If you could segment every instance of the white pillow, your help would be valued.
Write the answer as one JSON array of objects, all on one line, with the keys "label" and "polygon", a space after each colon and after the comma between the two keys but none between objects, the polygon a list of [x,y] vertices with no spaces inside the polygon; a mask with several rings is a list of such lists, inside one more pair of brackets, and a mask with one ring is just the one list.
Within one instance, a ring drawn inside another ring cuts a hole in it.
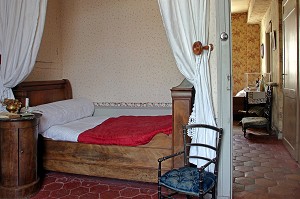
[{"label": "white pillow", "polygon": [[39,131],[40,133],[45,131],[49,128],[54,125],[64,124],[69,122],[93,115],[94,111],[94,107],[93,103],[89,100],[84,98],[77,98],[79,99],[74,99],[59,101],[51,103],[40,105],[34,107],[30,107],[29,111],[34,112],[38,112],[42,114],[42,117],[40,118],[39,125]]},{"label": "white pillow", "polygon": [[236,97],[246,97],[246,91],[244,90],[239,91],[236,95]]}]

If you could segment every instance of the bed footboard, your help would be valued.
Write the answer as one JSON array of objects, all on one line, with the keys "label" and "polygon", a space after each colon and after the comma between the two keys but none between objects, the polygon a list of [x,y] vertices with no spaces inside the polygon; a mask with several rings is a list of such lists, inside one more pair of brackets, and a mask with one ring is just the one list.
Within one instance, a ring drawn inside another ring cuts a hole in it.
[{"label": "bed footboard", "polygon": [[[43,151],[43,169],[69,173],[82,174],[92,176],[104,177],[148,182],[157,182],[157,159],[170,154],[171,152],[171,148],[164,148],[152,146],[150,144],[139,147],[133,147],[110,145],[100,145],[76,143],[61,141],[55,141],[47,139],[43,139],[42,146],[40,146]],[[173,140],[164,134],[165,146],[170,146]],[[166,171],[172,168],[172,161],[169,161],[162,170]]]}]

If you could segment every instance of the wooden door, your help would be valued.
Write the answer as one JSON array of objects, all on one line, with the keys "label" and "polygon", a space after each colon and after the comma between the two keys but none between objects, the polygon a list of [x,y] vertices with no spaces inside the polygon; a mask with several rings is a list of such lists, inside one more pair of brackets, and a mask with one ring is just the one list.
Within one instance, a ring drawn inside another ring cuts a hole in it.
[{"label": "wooden door", "polygon": [[296,0],[285,0],[283,3],[283,42],[284,46],[283,71],[283,141],[286,147],[294,159],[298,161],[298,143],[297,120],[298,122],[297,113],[297,87],[298,71],[297,34],[297,13]]},{"label": "wooden door", "polygon": [[37,170],[37,142],[38,136],[37,125],[36,121],[24,121],[23,120],[22,125],[24,125],[19,128],[18,127],[19,147],[18,145],[19,151],[19,175],[18,182],[19,180],[19,185],[26,185],[36,181],[38,179]]}]

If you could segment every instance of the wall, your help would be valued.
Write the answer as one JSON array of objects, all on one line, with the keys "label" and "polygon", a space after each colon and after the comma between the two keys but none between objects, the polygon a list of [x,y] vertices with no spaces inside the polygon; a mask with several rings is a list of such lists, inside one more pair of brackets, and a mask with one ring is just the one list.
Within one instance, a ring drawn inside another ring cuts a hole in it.
[{"label": "wall", "polygon": [[[263,19],[261,23],[261,41],[264,42],[267,40],[265,33],[270,21],[272,22],[272,31],[276,31],[276,49],[272,51],[271,58],[273,65],[270,67],[271,71],[272,81],[279,85],[273,89],[272,120],[272,127],[278,132],[282,131],[282,123],[283,117],[282,119],[283,114],[282,109],[283,104],[282,87],[282,76],[281,78],[282,70],[282,54],[281,56],[282,48],[282,39],[281,32],[282,34],[281,23],[281,4],[276,0],[272,0],[271,4]],[[262,71],[266,71],[266,56],[262,61]]]},{"label": "wall", "polygon": [[166,39],[158,8],[157,1],[141,1],[137,0],[121,1],[98,0],[86,1],[74,0],[76,1],[63,1],[62,6],[63,12],[63,32],[62,36],[64,76],[70,79],[76,89],[74,93],[75,96],[87,96],[95,100],[102,102],[170,102],[170,88],[180,83],[183,78],[176,66]]},{"label": "wall", "polygon": [[171,103],[170,88],[179,84],[184,79],[176,66],[167,41],[157,3],[155,0],[141,2],[136,0],[122,1],[95,0],[85,1],[76,0],[72,1],[50,0],[48,4],[45,32],[39,54],[39,58],[43,60],[43,63],[37,63],[34,71],[27,80],[52,79],[68,78],[72,84],[74,97],[87,97],[96,102],[154,102]]},{"label": "wall", "polygon": [[49,0],[47,6],[47,12],[43,36],[40,48],[37,57],[37,61],[32,72],[26,80],[41,80],[58,79],[62,79],[63,75],[62,76],[63,70],[62,62],[61,43],[61,29],[60,0]]},{"label": "wall", "polygon": [[256,24],[247,24],[247,13],[237,13],[232,15],[232,57],[233,79],[233,95],[234,95],[245,87],[246,84],[245,79],[245,73],[260,72],[260,26]]},{"label": "wall", "polygon": [[[100,104],[114,103],[119,105],[124,103],[145,103],[149,102],[158,103],[171,103],[170,88],[179,84],[184,78],[177,68],[167,40],[158,5],[157,0],[129,0],[125,1],[93,0],[86,1],[78,0],[69,1],[57,0],[50,0],[48,4],[45,32],[39,54],[39,58],[52,63],[37,63],[33,72],[27,80],[52,79],[68,78],[72,84],[74,97],[87,97]],[[217,71],[215,52],[211,55],[211,70],[214,75]],[[213,95],[217,93],[217,79],[212,77]],[[215,37],[215,20],[209,25]],[[211,36],[210,40],[215,40]]]}]

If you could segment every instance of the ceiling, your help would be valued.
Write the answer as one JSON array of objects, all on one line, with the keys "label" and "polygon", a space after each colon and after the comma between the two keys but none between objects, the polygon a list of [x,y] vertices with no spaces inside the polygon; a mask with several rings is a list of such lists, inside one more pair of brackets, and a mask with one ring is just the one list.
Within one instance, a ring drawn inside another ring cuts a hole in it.
[{"label": "ceiling", "polygon": [[246,12],[248,11],[249,1],[250,0],[231,0],[231,12],[234,13],[241,13]]},{"label": "ceiling", "polygon": [[259,24],[264,16],[266,12],[270,6],[271,2],[271,0],[231,0],[231,13],[237,13],[248,12],[248,21],[246,22],[253,24]]}]

